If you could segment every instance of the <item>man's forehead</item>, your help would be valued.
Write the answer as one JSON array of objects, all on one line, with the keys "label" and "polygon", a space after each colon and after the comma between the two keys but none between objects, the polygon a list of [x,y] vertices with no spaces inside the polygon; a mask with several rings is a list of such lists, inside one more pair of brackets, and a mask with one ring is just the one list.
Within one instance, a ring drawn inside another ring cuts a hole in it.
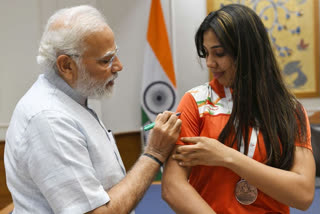
[{"label": "man's forehead", "polygon": [[84,39],[84,43],[88,52],[94,52],[96,56],[100,56],[104,55],[109,51],[114,51],[116,47],[115,41],[114,39],[114,35],[112,31],[106,28],[102,31],[94,32],[89,35]]},{"label": "man's forehead", "polygon": [[112,46],[114,43],[114,34],[112,30],[108,27],[107,26],[102,29],[104,30],[95,31],[90,33],[86,35],[84,39],[86,42],[91,44],[100,43],[109,44],[107,45]]}]

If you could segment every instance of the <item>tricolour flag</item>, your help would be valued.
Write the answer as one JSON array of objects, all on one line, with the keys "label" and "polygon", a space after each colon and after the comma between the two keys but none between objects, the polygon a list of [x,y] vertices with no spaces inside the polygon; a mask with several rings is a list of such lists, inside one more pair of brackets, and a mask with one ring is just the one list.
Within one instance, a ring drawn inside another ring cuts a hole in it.
[{"label": "tricolour flag", "polygon": [[[144,62],[142,86],[142,125],[145,125],[151,122],[153,122],[158,114],[166,110],[175,111],[177,102],[176,89],[176,81],[172,56],[163,13],[160,0],[152,0],[151,5],[147,34],[147,44],[145,49]],[[147,133],[143,133],[144,137],[144,141],[146,143]]]}]

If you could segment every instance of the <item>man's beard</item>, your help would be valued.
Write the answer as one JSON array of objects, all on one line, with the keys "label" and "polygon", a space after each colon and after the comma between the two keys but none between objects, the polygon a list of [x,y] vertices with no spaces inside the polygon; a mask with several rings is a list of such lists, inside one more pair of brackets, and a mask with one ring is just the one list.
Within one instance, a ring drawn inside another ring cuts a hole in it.
[{"label": "man's beard", "polygon": [[79,68],[78,73],[78,78],[75,89],[78,92],[83,96],[86,97],[94,98],[98,99],[104,96],[111,96],[113,93],[113,84],[109,85],[107,84],[109,83],[117,78],[118,74],[116,73],[115,73],[110,77],[107,80],[103,81],[96,80],[90,76],[89,72],[87,72],[87,71],[81,62],[77,63]]}]

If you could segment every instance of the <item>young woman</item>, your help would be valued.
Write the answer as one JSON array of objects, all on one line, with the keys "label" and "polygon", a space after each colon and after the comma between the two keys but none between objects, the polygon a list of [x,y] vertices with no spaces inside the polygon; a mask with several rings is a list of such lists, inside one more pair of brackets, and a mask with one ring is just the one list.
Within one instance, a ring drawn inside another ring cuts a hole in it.
[{"label": "young woman", "polygon": [[228,5],[215,12],[211,12],[200,25],[195,37],[196,46],[199,57],[205,58],[208,69],[213,75],[213,81],[194,88],[187,92],[182,99],[177,110],[182,113],[180,117],[182,121],[181,137],[175,150],[166,165],[162,182],[162,196],[177,213],[259,213],[289,213],[289,206],[304,210],[310,206],[313,200],[315,176],[315,165],[311,146],[309,124],[304,108],[286,87],[277,63],[265,28],[259,17],[248,7],[241,5]]}]

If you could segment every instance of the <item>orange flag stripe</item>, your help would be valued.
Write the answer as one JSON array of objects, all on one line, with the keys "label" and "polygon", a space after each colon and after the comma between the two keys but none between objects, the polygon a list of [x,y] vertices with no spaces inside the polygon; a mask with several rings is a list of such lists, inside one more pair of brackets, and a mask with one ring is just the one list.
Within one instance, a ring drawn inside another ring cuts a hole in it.
[{"label": "orange flag stripe", "polygon": [[162,11],[161,4],[160,0],[152,0],[148,26],[147,39],[153,51],[164,71],[167,75],[174,87],[176,87],[176,80],[175,76],[173,63],[172,56],[170,48],[169,41],[164,18]]}]

